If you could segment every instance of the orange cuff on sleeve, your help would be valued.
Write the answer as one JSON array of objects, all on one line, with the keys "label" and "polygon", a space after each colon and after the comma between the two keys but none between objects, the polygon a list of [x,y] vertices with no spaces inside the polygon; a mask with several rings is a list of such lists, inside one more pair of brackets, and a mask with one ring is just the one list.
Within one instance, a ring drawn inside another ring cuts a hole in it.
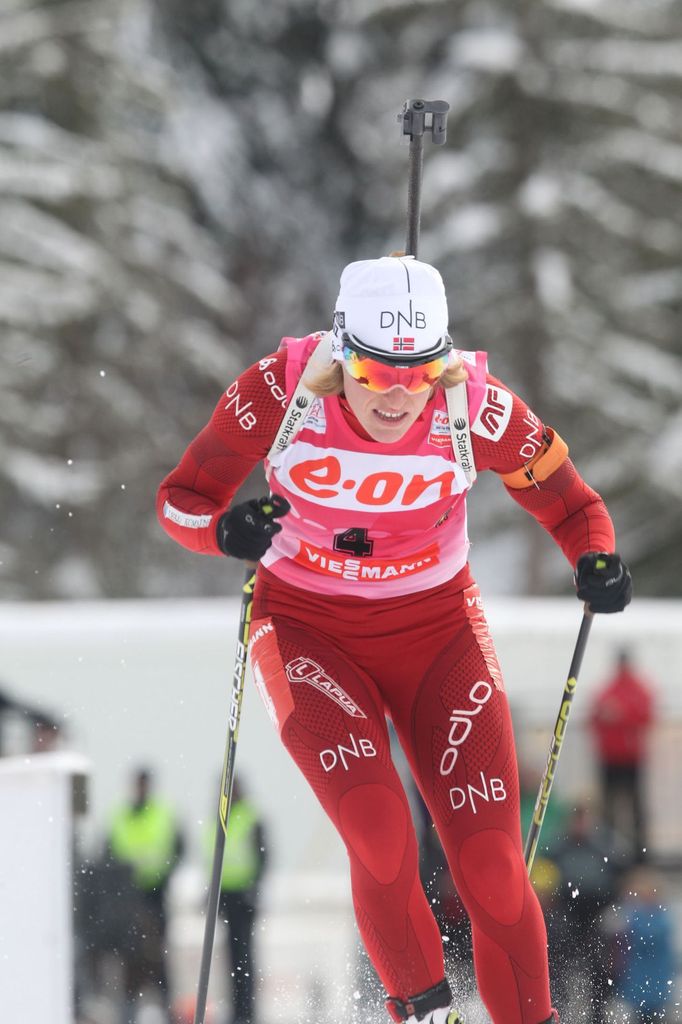
[{"label": "orange cuff on sleeve", "polygon": [[551,437],[550,443],[544,446],[531,460],[518,470],[505,474],[498,474],[505,485],[513,489],[522,489],[534,486],[545,480],[559,468],[568,456],[568,447],[558,433],[550,428],[547,428],[547,432]]}]

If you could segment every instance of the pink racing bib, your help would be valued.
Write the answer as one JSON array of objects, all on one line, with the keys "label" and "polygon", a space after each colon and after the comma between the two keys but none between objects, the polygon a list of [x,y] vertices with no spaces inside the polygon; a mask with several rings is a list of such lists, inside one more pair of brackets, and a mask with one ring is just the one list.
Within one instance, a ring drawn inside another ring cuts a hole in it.
[{"label": "pink racing bib", "polygon": [[[293,508],[261,563],[282,580],[300,588],[327,594],[342,594],[372,598],[390,597],[431,588],[451,579],[466,563],[469,547],[466,526],[466,477],[454,458],[444,391],[438,389],[420,418],[400,442],[389,446],[359,437],[345,419],[337,397],[316,398],[303,425],[291,444],[266,464],[271,490],[289,500]],[[287,393],[291,396],[319,337],[314,335],[303,339],[287,339]],[[466,384],[471,418],[476,416],[485,393],[486,353],[463,353],[470,376]]]}]

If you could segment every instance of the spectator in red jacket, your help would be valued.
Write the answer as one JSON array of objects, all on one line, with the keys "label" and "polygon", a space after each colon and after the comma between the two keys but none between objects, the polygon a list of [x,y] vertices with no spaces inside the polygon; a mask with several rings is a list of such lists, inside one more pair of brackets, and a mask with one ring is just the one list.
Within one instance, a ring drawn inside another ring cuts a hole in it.
[{"label": "spectator in red jacket", "polygon": [[628,650],[620,650],[615,672],[605,683],[593,702],[589,722],[599,763],[604,817],[609,825],[631,841],[633,857],[637,862],[643,860],[647,845],[647,835],[643,777],[647,759],[647,740],[654,714],[654,701],[650,684],[633,668]]}]

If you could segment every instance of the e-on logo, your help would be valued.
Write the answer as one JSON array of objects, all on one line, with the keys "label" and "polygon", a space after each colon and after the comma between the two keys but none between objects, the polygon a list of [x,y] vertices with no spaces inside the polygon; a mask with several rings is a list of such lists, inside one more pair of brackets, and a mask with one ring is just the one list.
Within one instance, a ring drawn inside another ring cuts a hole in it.
[{"label": "e-on logo", "polygon": [[341,480],[341,469],[338,460],[332,456],[322,459],[310,460],[292,468],[290,477],[300,490],[310,495],[325,498],[337,497],[340,492],[333,486],[338,484],[345,490],[355,491],[355,499],[358,505],[376,507],[389,505],[400,496],[400,506],[411,506],[431,487],[437,487],[435,501],[450,495],[452,483],[457,478],[454,470],[448,470],[431,479],[427,479],[421,474],[415,474],[410,480],[398,471],[385,471],[369,474],[359,482],[353,479]]}]

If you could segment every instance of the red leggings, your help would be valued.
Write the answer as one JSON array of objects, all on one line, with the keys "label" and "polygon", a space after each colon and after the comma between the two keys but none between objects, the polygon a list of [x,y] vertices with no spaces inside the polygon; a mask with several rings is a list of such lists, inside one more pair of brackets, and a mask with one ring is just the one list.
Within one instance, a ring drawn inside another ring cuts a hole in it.
[{"label": "red leggings", "polygon": [[539,1024],[551,1015],[545,933],[542,912],[525,870],[521,839],[517,766],[509,708],[476,588],[466,569],[450,583],[419,594],[376,601],[320,596],[285,585],[261,569],[255,593],[250,652],[257,686],[286,746],[344,841],[349,856],[354,907],[363,943],[388,994],[405,1000],[444,979],[442,939],[419,879],[417,842],[406,795],[391,758],[386,716],[391,718],[417,784],[438,831],[454,882],[472,924],[474,962],[479,992],[494,1024]]}]

